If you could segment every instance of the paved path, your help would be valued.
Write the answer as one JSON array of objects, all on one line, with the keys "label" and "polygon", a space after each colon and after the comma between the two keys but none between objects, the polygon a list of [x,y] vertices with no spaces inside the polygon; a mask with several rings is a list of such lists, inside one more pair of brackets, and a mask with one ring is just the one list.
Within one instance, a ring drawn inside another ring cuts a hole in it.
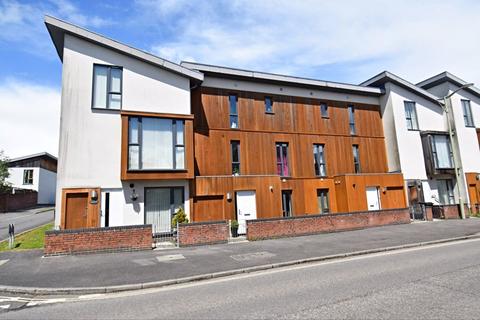
[{"label": "paved path", "polygon": [[0,241],[8,238],[8,225],[13,223],[15,227],[15,233],[17,234],[23,231],[31,229],[36,227],[53,221],[54,217],[54,211],[53,207],[39,207],[33,209],[4,213],[0,213]]},{"label": "paved path", "polygon": [[[71,302],[47,301],[42,306],[34,307],[38,302],[29,303],[4,300],[3,305],[11,305],[0,318],[11,319],[61,319],[70,318],[93,319],[260,319],[418,319],[476,319],[480,314],[480,249],[480,239],[459,242],[345,259],[297,266],[232,277],[146,291],[80,297]],[[22,309],[9,311],[13,307],[24,304]]]},{"label": "paved path", "polygon": [[471,235],[480,232],[480,219],[472,218],[467,220],[440,221],[381,227],[355,231],[243,243],[184,248],[169,250],[108,254],[98,254],[42,258],[42,251],[38,250],[19,252],[0,252],[0,285],[55,288],[70,287],[91,287],[134,284],[173,279],[210,273],[302,259],[372,249]]}]

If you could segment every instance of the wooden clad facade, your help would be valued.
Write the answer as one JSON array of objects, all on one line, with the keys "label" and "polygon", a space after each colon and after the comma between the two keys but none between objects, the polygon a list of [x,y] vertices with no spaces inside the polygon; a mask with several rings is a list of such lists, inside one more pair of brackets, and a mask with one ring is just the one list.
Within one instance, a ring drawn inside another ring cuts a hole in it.
[{"label": "wooden clad facade", "polygon": [[[269,95],[250,92],[201,87],[192,92],[192,112],[194,116],[195,174],[193,215],[192,221],[203,221],[223,219],[235,219],[235,191],[252,190],[256,192],[257,218],[277,217],[282,215],[282,190],[292,190],[293,215],[318,214],[317,190],[328,190],[330,212],[362,211],[367,209],[365,188],[375,186],[380,189],[381,208],[404,208],[406,204],[403,178],[401,174],[388,174],[387,162],[380,107],[376,105],[354,104],[344,101],[327,101],[280,95]],[[276,143],[288,143],[288,177],[280,177],[277,172]],[[320,178],[315,175],[313,144],[323,144],[326,163],[326,175]],[[231,141],[239,141],[240,175],[232,176]],[[229,95],[237,95],[238,128],[231,129]],[[355,135],[350,134],[348,105],[354,105]],[[353,145],[359,145],[360,174],[355,174]],[[265,97],[271,98],[274,104],[270,113],[265,111]],[[328,105],[328,115],[321,114],[321,104]]]},{"label": "wooden clad facade", "polygon": [[472,172],[468,173],[465,173],[468,189],[469,201],[471,209],[474,213],[480,213],[480,180],[478,180],[478,177],[480,177],[480,173]]}]

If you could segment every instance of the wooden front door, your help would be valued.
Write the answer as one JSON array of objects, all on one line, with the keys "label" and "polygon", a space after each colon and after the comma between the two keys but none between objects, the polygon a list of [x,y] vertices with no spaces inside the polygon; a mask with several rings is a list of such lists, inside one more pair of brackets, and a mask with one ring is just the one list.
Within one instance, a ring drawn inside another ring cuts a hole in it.
[{"label": "wooden front door", "polygon": [[86,228],[88,225],[88,192],[81,192],[77,193],[67,193],[66,196],[65,221],[65,229],[73,229]]},{"label": "wooden front door", "polygon": [[477,213],[479,210],[479,203],[478,192],[476,186],[477,185],[468,185],[470,201],[471,208],[474,213]]}]

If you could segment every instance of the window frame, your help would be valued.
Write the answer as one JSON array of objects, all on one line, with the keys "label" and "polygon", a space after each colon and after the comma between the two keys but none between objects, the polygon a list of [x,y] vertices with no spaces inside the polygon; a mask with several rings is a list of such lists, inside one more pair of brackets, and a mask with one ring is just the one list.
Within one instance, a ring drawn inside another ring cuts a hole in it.
[{"label": "window frame", "polygon": [[[238,129],[240,128],[239,123],[238,102],[238,95],[233,93],[230,93],[228,96],[229,112],[229,128],[232,129]],[[235,113],[232,113],[232,106],[231,101],[232,101],[231,97],[235,97]],[[233,127],[232,124],[232,118],[236,119],[235,123],[237,127]]]},{"label": "window frame", "polygon": [[320,103],[320,108],[321,118],[324,119],[329,119],[329,108],[327,103],[323,102]]},{"label": "window frame", "polygon": [[[285,218],[294,216],[293,207],[293,191],[289,189],[287,190],[281,190],[282,204],[282,216]],[[285,208],[287,204],[287,200],[288,200],[289,210],[284,210],[287,208]]]},{"label": "window frame", "polygon": [[349,104],[351,105],[348,105],[349,126],[349,129],[350,135],[357,135],[357,133],[355,121],[355,107],[353,104]]},{"label": "window frame", "polygon": [[[241,175],[241,166],[240,141],[238,140],[231,140],[230,143],[231,158],[232,174],[233,175],[238,176],[236,175]],[[237,153],[238,157],[237,161],[234,161],[234,156],[233,158],[234,152],[234,145],[238,146],[237,147]],[[238,169],[238,172],[236,173],[234,172],[235,168],[235,165]]]},{"label": "window frame", "polygon": [[[290,172],[289,153],[288,146],[289,146],[288,142],[276,142],[275,145],[275,155],[276,161],[277,173],[278,175],[278,165],[280,164],[282,169],[281,170],[281,174],[278,176],[283,177],[289,177],[291,176]],[[284,175],[284,169],[283,171],[284,165],[284,159],[283,155],[282,148],[286,148],[286,156],[287,172],[288,170],[287,175]],[[280,162],[278,162],[277,155],[277,148],[280,147]]]},{"label": "window frame", "polygon": [[[318,207],[320,214],[329,214],[331,210],[330,209],[329,190],[328,188],[319,188],[321,189],[317,189],[317,201]],[[326,203],[326,207],[324,206]]]},{"label": "window frame", "polygon": [[[472,112],[471,107],[471,101],[467,99],[461,99],[462,109],[465,127],[472,128],[476,127],[475,126]],[[466,113],[467,109],[469,111]],[[468,107],[468,109],[465,108]]]},{"label": "window frame", "polygon": [[[318,177],[326,177],[327,175],[327,166],[325,152],[325,144],[314,143],[313,146],[314,167],[315,176]],[[321,149],[321,153],[322,157],[320,157],[320,147]],[[324,174],[320,174],[322,173],[322,169],[323,167]],[[316,149],[316,147],[318,151],[319,152],[315,153]],[[317,173],[318,170],[318,175]]]},{"label": "window frame", "polygon": [[[410,131],[419,131],[418,119],[418,115],[416,111],[416,102],[414,101],[410,101],[406,100],[405,99],[404,104],[405,117],[407,125],[407,130]],[[412,108],[411,110],[407,110],[410,105]],[[412,114],[414,114],[415,122],[412,116]]]},{"label": "window frame", "polygon": [[[123,107],[123,68],[124,67],[120,66],[95,63],[94,62],[92,72],[92,86],[91,105],[91,109],[96,110],[108,110],[121,111]],[[94,106],[95,100],[95,86],[96,82],[95,73],[95,67],[104,67],[108,69],[107,74],[107,82],[106,99],[106,103],[105,108],[99,107]],[[112,82],[111,71],[113,69],[118,69],[121,71],[120,84],[120,92],[111,91],[111,80]],[[120,95],[120,108],[116,109],[114,108],[110,108],[110,104],[109,97],[112,94]]]},{"label": "window frame", "polygon": [[[164,118],[143,116],[128,116],[127,141],[127,172],[151,172],[174,171],[178,171],[180,172],[187,171],[186,166],[186,162],[185,131],[185,120],[181,119]],[[172,160],[173,168],[164,168],[142,169],[143,128],[142,127],[142,118],[149,118],[161,120],[170,120],[172,123]],[[130,146],[138,146],[138,169],[134,169],[130,168]],[[138,126],[137,131],[137,135],[138,134],[136,143],[131,143],[130,128],[130,122],[133,118],[137,119]],[[184,152],[184,159],[183,168],[177,168],[177,156],[176,154],[177,148],[183,148]],[[177,134],[177,122],[183,122],[183,144],[178,143]]]},{"label": "window frame", "polygon": [[[273,109],[274,105],[273,97],[271,96],[265,96],[264,99],[264,105],[265,113],[268,114],[274,114],[274,113]],[[267,109],[267,100],[271,101],[270,102],[270,110]]]},{"label": "window frame", "polygon": [[[438,170],[449,170],[454,169],[453,149],[451,144],[450,137],[446,135],[434,134],[431,137],[430,141],[432,153],[433,163],[435,169]],[[437,148],[436,146],[435,139],[438,136],[443,136],[447,138],[447,145],[449,154],[450,166],[451,167],[439,167],[438,163],[439,163]]]},{"label": "window frame", "polygon": [[361,173],[360,156],[359,145],[357,144],[352,144],[352,150],[354,166],[354,173]]},{"label": "window frame", "polygon": [[23,181],[22,185],[33,185],[33,169],[24,169],[23,174]]},{"label": "window frame", "polygon": [[447,194],[446,195],[448,199],[448,203],[442,203],[441,198],[443,197],[442,196],[439,191],[440,191],[440,189],[437,185],[437,190],[440,202],[443,205],[450,205],[455,204],[455,195],[454,190],[453,183],[452,179],[438,179],[437,182],[437,184],[441,181],[443,183],[444,181],[445,185]]}]

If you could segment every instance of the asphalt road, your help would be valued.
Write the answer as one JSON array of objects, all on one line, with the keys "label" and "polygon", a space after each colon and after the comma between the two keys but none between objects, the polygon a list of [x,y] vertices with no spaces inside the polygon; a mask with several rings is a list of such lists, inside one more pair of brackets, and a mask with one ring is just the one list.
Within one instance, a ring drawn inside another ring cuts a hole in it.
[{"label": "asphalt road", "polygon": [[53,221],[54,217],[54,213],[53,208],[47,207],[40,207],[42,208],[37,208],[26,210],[21,211],[4,213],[0,213],[0,241],[8,238],[8,225],[13,223],[15,227],[15,233],[17,234],[23,231],[28,230],[47,223]]},{"label": "asphalt road", "polygon": [[146,291],[77,298],[82,301],[57,303],[14,310],[0,314],[0,318],[17,319],[60,319],[71,318],[94,319],[98,318],[129,319],[163,318],[168,319],[227,319],[231,318],[252,319],[283,319],[326,318],[330,319],[387,318],[405,319],[416,318],[434,319],[443,318],[479,318],[480,312],[480,239],[451,243],[313,264],[308,264],[244,275]]}]

